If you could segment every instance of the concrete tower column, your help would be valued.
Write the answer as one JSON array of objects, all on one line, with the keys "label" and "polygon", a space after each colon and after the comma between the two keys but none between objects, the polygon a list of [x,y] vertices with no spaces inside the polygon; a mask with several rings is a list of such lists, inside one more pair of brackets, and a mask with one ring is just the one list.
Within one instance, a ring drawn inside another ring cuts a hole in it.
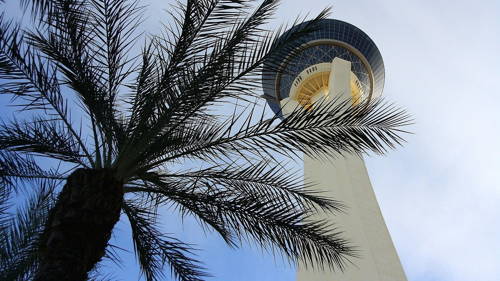
[{"label": "concrete tower column", "polygon": [[[360,257],[352,259],[353,264],[347,265],[345,272],[335,272],[306,269],[300,265],[297,274],[297,281],[407,281],[405,275],[376,200],[363,159],[353,155],[340,156],[327,162],[304,156],[304,178],[316,182],[319,190],[324,191],[327,196],[343,202],[348,208],[346,214],[337,214],[327,218],[333,221],[344,232],[344,236],[356,246]],[[331,70],[328,83],[329,91],[329,96],[341,95],[343,100],[351,98],[351,62],[335,58],[331,64]],[[287,106],[283,108],[285,114],[297,106],[296,102],[289,102]],[[320,95],[312,98],[313,102],[322,98]],[[290,99],[285,99],[285,104]]]}]

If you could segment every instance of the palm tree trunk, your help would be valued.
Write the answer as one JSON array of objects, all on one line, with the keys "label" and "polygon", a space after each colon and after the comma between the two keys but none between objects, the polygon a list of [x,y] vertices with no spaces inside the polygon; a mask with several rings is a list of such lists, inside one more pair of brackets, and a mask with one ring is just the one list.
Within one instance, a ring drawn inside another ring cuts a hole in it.
[{"label": "palm tree trunk", "polygon": [[78,169],[69,176],[66,183],[58,197],[55,207],[51,210],[43,233],[41,237],[40,266],[34,281],[72,281],[87,280],[88,273],[101,259],[105,253],[105,249],[110,238],[113,227],[119,219],[121,207],[123,200],[123,183],[115,178],[112,169]]}]

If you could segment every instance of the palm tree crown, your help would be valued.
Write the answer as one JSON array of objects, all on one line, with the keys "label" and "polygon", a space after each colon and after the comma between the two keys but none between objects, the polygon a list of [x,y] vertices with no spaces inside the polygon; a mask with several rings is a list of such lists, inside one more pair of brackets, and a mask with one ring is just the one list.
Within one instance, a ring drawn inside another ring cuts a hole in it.
[{"label": "palm tree crown", "polygon": [[[301,153],[320,158],[340,153],[382,153],[400,142],[401,126],[408,124],[408,117],[403,111],[380,101],[371,101],[356,105],[343,103],[312,111],[298,110],[283,118],[267,115],[254,101],[258,94],[263,63],[272,65],[272,56],[280,52],[293,53],[285,44],[289,40],[299,40],[315,28],[315,23],[329,14],[327,9],[314,19],[286,34],[287,40],[278,40],[285,29],[269,31],[263,29],[277,7],[278,0],[265,0],[254,7],[251,0],[188,0],[172,13],[172,20],[161,35],[142,37],[138,31],[142,10],[138,1],[116,0],[26,0],[21,2],[33,15],[34,27],[26,28],[2,17],[0,32],[0,94],[11,96],[26,114],[0,123],[0,218],[1,259],[0,276],[2,280],[56,280],[47,275],[68,274],[68,269],[60,266],[68,256],[82,256],[81,260],[71,261],[82,267],[72,280],[83,280],[107,252],[110,234],[121,213],[129,219],[137,259],[146,280],[161,280],[167,264],[177,280],[201,280],[207,274],[193,255],[191,246],[162,232],[157,224],[159,207],[172,206],[182,214],[196,217],[202,225],[217,232],[229,245],[236,246],[247,240],[254,241],[263,248],[280,253],[293,262],[298,261],[321,268],[342,269],[356,253],[339,232],[331,232],[331,222],[310,219],[316,212],[335,212],[343,210],[342,204],[311,190],[312,183],[304,183],[299,175],[275,160],[277,153],[289,158]],[[17,195],[29,201],[15,216],[9,216],[10,202]],[[220,104],[231,106],[236,103],[233,114],[226,116],[211,109]],[[39,160],[43,158],[55,159],[62,164],[46,169]],[[146,41],[138,56],[132,56],[134,43]],[[97,229],[91,233],[84,228]]]}]

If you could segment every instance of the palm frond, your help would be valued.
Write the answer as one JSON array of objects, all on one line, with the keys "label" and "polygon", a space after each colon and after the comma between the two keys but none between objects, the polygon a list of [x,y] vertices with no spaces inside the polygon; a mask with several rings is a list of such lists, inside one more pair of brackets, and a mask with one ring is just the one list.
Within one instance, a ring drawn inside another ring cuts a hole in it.
[{"label": "palm frond", "polygon": [[14,120],[8,124],[4,122],[0,123],[0,149],[7,149],[10,151],[15,151],[24,152],[32,154],[36,154],[86,166],[82,159],[84,155],[80,153],[80,147],[78,141],[74,139],[72,134],[62,123],[51,120],[44,120],[39,117],[35,117],[28,121],[21,122]]},{"label": "palm frond", "polygon": [[[107,114],[117,115],[114,108],[120,88],[127,79],[134,71],[134,57],[130,58],[128,54],[130,53],[139,35],[136,31],[142,19],[141,13],[143,9],[138,5],[138,1],[131,1],[121,0],[117,1],[103,0],[92,0],[91,3],[92,9],[90,9],[91,19],[91,25],[90,32],[95,35],[89,46],[92,50],[94,63],[97,64],[97,70],[101,72],[100,78],[101,82],[105,88],[108,103]],[[114,141],[120,142],[125,136],[121,126],[116,122],[114,130],[104,130],[104,135],[101,141],[103,149],[103,155],[106,159],[106,166],[110,165],[114,152]],[[119,135],[115,137],[111,132]]]},{"label": "palm frond", "polygon": [[[204,53],[199,59],[199,68],[193,67],[183,74],[182,81],[177,81],[181,89],[180,93],[173,93],[172,104],[166,111],[168,118],[168,133],[180,126],[199,121],[197,117],[206,118],[204,111],[205,107],[219,101],[229,98],[244,100],[255,94],[255,90],[260,86],[260,77],[261,67],[266,58],[289,49],[285,43],[278,40],[282,34],[280,30],[273,32],[263,30],[260,26],[270,19],[276,7],[278,1],[265,1],[251,14],[233,24],[233,29],[226,35],[218,40],[211,49],[209,53]],[[312,30],[317,22],[328,15],[328,8],[302,27],[296,29],[288,35],[290,40],[298,40]],[[190,122],[191,117],[196,119]]]},{"label": "palm frond", "polygon": [[[224,33],[217,33],[217,29],[221,28],[221,25],[228,23],[228,18],[223,16],[234,15],[235,11],[240,11],[246,1],[207,0],[209,1],[188,1],[186,5],[179,5],[183,21],[176,20],[177,28],[171,31],[167,38],[157,37],[152,41],[150,47],[144,50],[155,51],[150,53],[144,53],[142,66],[136,84],[131,111],[129,126],[131,140],[128,147],[142,147],[141,142],[151,136],[151,127],[160,120],[155,113],[163,111],[168,107],[172,107],[179,102],[173,100],[180,90],[178,80],[185,80],[186,71],[197,63],[196,55],[205,54],[207,46],[211,46],[213,41],[222,38]],[[156,56],[158,63],[151,61],[152,53]],[[145,81],[149,81],[147,90],[142,87]]]},{"label": "palm frond", "polygon": [[89,161],[92,161],[91,155],[86,148],[80,135],[73,125],[68,110],[68,101],[62,95],[56,71],[56,66],[49,61],[45,59],[26,42],[24,35],[19,26],[9,23],[5,23],[2,16],[0,28],[0,79],[10,81],[0,84],[0,94],[10,94],[16,99],[21,99],[25,102],[19,105],[24,109],[33,110],[42,110],[46,112],[54,113],[53,119],[61,120],[65,127],[78,142],[82,150]]},{"label": "palm frond", "polygon": [[54,204],[54,199],[51,195],[55,186],[53,182],[47,181],[42,181],[37,192],[33,193],[25,207],[17,211],[17,215],[11,217],[8,227],[2,229],[0,233],[0,280],[29,280],[33,278],[38,265],[38,242],[50,210]]},{"label": "palm frond", "polygon": [[140,179],[147,181],[152,178],[158,180],[167,180],[171,185],[173,181],[175,186],[181,184],[186,186],[195,181],[201,184],[219,187],[222,190],[231,191],[239,193],[256,194],[262,197],[269,198],[283,204],[289,204],[286,202],[292,202],[298,208],[304,208],[310,210],[332,212],[343,212],[345,207],[342,203],[321,195],[321,191],[315,189],[313,182],[304,181],[300,175],[299,171],[294,169],[289,168],[268,159],[257,162],[242,164],[235,161],[227,165],[220,165],[199,170],[189,171],[177,171],[173,173],[163,172],[155,175],[151,172]]},{"label": "palm frond", "polygon": [[158,206],[173,201],[179,208],[179,210],[183,216],[189,214],[200,220],[201,226],[207,226],[217,232],[229,246],[236,246],[237,239],[231,231],[218,217],[213,215],[213,213],[205,213],[190,202],[190,193],[199,188],[197,181],[191,182],[187,184],[182,181],[170,181],[167,179],[163,179],[155,174],[150,173],[142,176],[148,179],[146,180],[142,180],[142,183],[134,183],[126,187],[125,192],[137,194],[143,198],[143,201],[150,203],[151,205]]},{"label": "palm frond", "polygon": [[[277,40],[282,34],[280,32],[263,36],[259,25],[269,19],[277,1],[264,1],[260,7],[250,16],[244,19],[240,25],[232,32],[220,39],[213,49],[207,49],[203,56],[201,66],[198,70],[183,67],[183,74],[179,79],[171,82],[175,85],[157,90],[153,89],[147,93],[153,95],[147,97],[148,103],[144,103],[149,111],[138,110],[143,117],[151,121],[142,121],[143,126],[137,125],[128,146],[132,151],[125,153],[128,160],[118,159],[120,165],[125,160],[128,167],[130,162],[135,163],[141,159],[149,158],[148,152],[158,154],[162,152],[161,144],[169,143],[169,137],[173,134],[177,134],[176,130],[183,131],[183,126],[192,132],[191,128],[200,122],[205,123],[213,118],[204,113],[203,108],[215,102],[230,98],[241,99],[245,100],[254,89],[251,84],[256,85],[260,80],[255,74],[260,74],[260,68],[267,57],[276,52],[281,52],[287,49],[287,45]],[[316,18],[287,35],[291,39],[297,39],[302,37],[315,26],[317,22],[328,14],[327,9]],[[254,52],[249,52],[254,43],[257,47]],[[143,151],[149,147],[154,147],[154,150]],[[163,75],[159,72],[158,76],[162,79]],[[244,77],[254,75],[253,79]],[[234,86],[239,82],[241,86]]]},{"label": "palm frond", "polygon": [[33,184],[37,184],[39,180],[53,180],[60,181],[65,179],[65,176],[56,170],[46,170],[41,168],[33,157],[29,155],[21,155],[17,153],[5,150],[0,150],[0,193],[8,196],[13,191],[20,191],[22,186],[31,188]]},{"label": "palm frond", "polygon": [[[234,22],[233,16],[237,16],[248,1],[218,0],[195,1],[189,0],[186,5],[179,4],[179,9],[173,10],[183,14],[179,16],[172,14],[176,27],[167,29],[167,34],[161,37],[157,35],[151,43],[156,47],[158,59],[157,72],[159,73],[157,89],[149,91],[137,91],[134,96],[134,105],[131,110],[130,125],[134,127],[145,123],[149,118],[154,117],[150,113],[154,112],[156,108],[171,101],[172,94],[169,89],[177,87],[176,81],[184,78],[185,70],[191,68],[198,60],[197,56],[205,55],[207,48],[225,36],[224,29],[230,28]],[[146,78],[144,75],[139,75],[138,79],[142,80]]]},{"label": "palm frond", "polygon": [[29,33],[30,44],[37,48],[52,60],[64,77],[63,82],[74,90],[90,120],[94,137],[96,167],[102,167],[104,162],[110,162],[103,159],[109,153],[103,153],[101,149],[111,149],[117,137],[122,130],[121,125],[116,116],[115,102],[113,94],[107,91],[106,75],[102,68],[98,67],[94,47],[91,43],[95,35],[91,31],[92,18],[87,6],[83,3],[68,1],[72,2],[58,7],[58,16],[54,18],[47,31],[38,31]]},{"label": "palm frond", "polygon": [[167,236],[156,228],[156,215],[128,201],[124,203],[123,209],[129,220],[132,231],[135,251],[143,273],[148,281],[155,280],[160,280],[163,275],[162,269],[167,262],[170,266],[172,273],[176,279],[184,281],[195,281],[202,280],[201,278],[208,275],[203,272],[203,268],[199,266],[199,262],[191,257],[193,250],[191,246],[183,243],[175,238]]},{"label": "palm frond", "polygon": [[109,0],[92,0],[91,2],[94,9],[91,10],[92,20],[92,32],[96,35],[91,42],[91,46],[96,56],[94,58],[102,70],[105,74],[102,79],[112,103],[115,101],[120,86],[123,82],[131,73],[130,68],[125,68],[129,63],[131,59],[127,57],[137,37],[136,30],[139,24],[142,19],[141,14],[142,8],[138,6],[138,1],[131,2],[126,0],[111,1]]},{"label": "palm frond", "polygon": [[266,120],[262,111],[256,118],[253,110],[247,115],[243,126],[234,131],[234,118],[227,120],[224,127],[219,129],[215,136],[212,132],[183,147],[177,147],[170,151],[162,151],[163,155],[146,167],[153,168],[176,159],[186,157],[194,157],[198,159],[217,158],[232,156],[237,157],[244,152],[259,156],[265,153],[271,158],[274,152],[289,156],[294,155],[299,151],[303,152],[312,157],[337,156],[344,153],[363,153],[372,152],[382,154],[388,149],[399,145],[403,140],[399,133],[404,132],[402,128],[411,122],[404,110],[398,108],[381,100],[373,100],[365,103],[354,105],[349,101],[334,102],[320,106],[318,110],[303,110],[299,108],[283,119],[278,115]]},{"label": "palm frond", "polygon": [[260,196],[257,192],[251,193],[219,188],[215,185],[201,181],[196,181],[187,186],[175,185],[171,183],[155,181],[155,187],[131,189],[138,192],[156,193],[164,197],[163,203],[173,202],[179,206],[181,212],[194,215],[207,225],[214,228],[231,245],[237,245],[237,241],[255,241],[259,246],[272,252],[283,254],[293,263],[299,260],[308,265],[313,265],[319,268],[343,269],[350,258],[356,256],[356,253],[343,237],[341,232],[336,231],[330,221],[310,219],[314,211],[297,207],[292,200],[286,201],[282,197]]},{"label": "palm frond", "polygon": [[5,182],[4,177],[0,176],[0,229],[0,233],[3,233],[8,227],[10,225],[10,221],[8,212],[11,207],[12,207],[12,203],[10,201],[9,203],[11,188],[7,188],[5,187],[6,183]]}]

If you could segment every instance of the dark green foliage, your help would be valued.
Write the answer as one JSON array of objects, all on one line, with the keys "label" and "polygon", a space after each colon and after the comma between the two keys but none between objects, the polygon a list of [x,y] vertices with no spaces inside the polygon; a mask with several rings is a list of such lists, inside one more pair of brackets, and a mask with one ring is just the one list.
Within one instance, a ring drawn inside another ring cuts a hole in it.
[{"label": "dark green foliage", "polygon": [[2,221],[0,221],[0,280],[4,281],[21,280],[31,280],[36,272],[38,263],[37,263],[39,238],[45,224],[49,210],[53,206],[54,202],[52,195],[54,184],[49,181],[38,181],[40,187],[34,195],[30,197],[26,206],[16,211],[17,215],[9,215],[6,211],[7,206],[5,201],[0,202]]},{"label": "dark green foliage", "polygon": [[124,202],[123,210],[129,219],[133,235],[137,239],[134,239],[134,246],[143,272],[148,281],[162,276],[161,272],[159,276],[157,276],[167,262],[170,263],[171,270],[177,279],[195,281],[206,275],[198,265],[199,261],[187,255],[192,253],[192,247],[172,237],[166,235],[160,232],[155,225],[157,213],[149,212],[143,208],[136,206],[131,202]]},{"label": "dark green foliage", "polygon": [[[29,278],[37,268],[36,239],[43,228],[47,213],[63,182],[76,168],[109,169],[119,181],[124,183],[125,198],[122,209],[130,223],[136,256],[146,280],[162,280],[166,264],[177,280],[202,280],[207,274],[194,254],[192,246],[163,233],[156,220],[162,207],[172,206],[182,214],[196,217],[202,226],[215,231],[232,247],[251,240],[263,248],[284,256],[293,263],[300,261],[319,268],[343,269],[355,253],[340,231],[328,221],[311,219],[316,212],[342,212],[345,206],[313,189],[314,183],[303,183],[299,173],[276,161],[276,155],[295,157],[300,152],[319,158],[347,153],[384,153],[402,141],[400,134],[409,120],[405,112],[381,101],[372,101],[354,105],[340,101],[317,111],[297,110],[283,119],[267,115],[255,101],[260,87],[263,62],[282,52],[293,53],[284,43],[289,40],[299,40],[315,28],[315,23],[329,14],[327,9],[308,23],[287,34],[287,40],[279,41],[285,27],[273,32],[264,29],[278,5],[278,0],[265,0],[255,7],[252,0],[190,0],[176,8],[162,34],[148,36],[138,55],[134,44],[144,41],[139,29],[142,11],[138,1],[114,0],[25,0],[20,2],[32,16],[34,25],[28,29],[2,18],[0,29],[0,94],[11,96],[13,104],[26,111],[15,120],[3,120],[0,124],[0,198],[2,253],[2,278],[10,274],[20,280]],[[30,203],[14,218],[3,219],[10,208],[9,201],[20,194],[29,195]],[[59,160],[61,169],[41,168],[41,158]],[[219,105],[235,108],[230,116],[219,114],[212,108]],[[34,186],[44,186],[48,181],[52,185],[39,194],[28,188]],[[116,260],[108,245],[108,257]],[[75,115],[84,117],[83,121],[73,119]]]}]

